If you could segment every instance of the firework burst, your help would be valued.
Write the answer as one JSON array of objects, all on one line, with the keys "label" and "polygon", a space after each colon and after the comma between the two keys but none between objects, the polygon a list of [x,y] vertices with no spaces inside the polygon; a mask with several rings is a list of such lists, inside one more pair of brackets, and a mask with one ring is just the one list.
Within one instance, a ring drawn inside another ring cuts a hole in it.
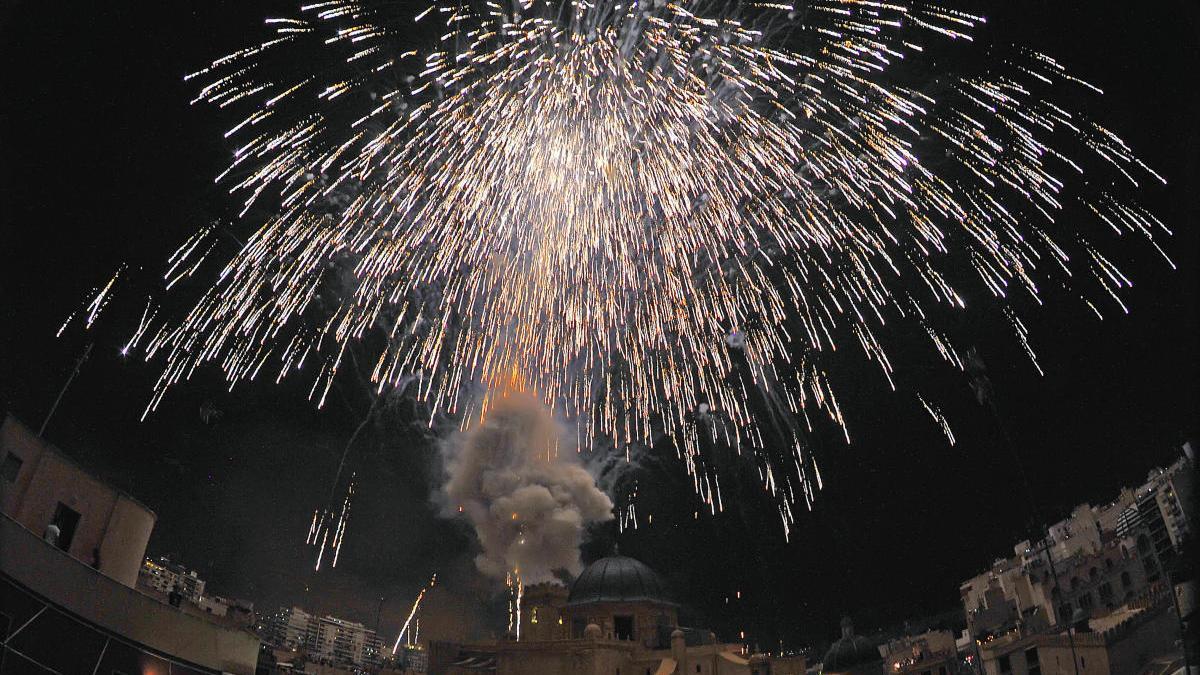
[{"label": "firework burst", "polygon": [[[960,351],[931,316],[960,309],[980,287],[1005,309],[1019,295],[1039,300],[1044,284],[1066,285],[1097,313],[1131,283],[1091,242],[1097,238],[1061,214],[1081,212],[1117,234],[1167,232],[1154,216],[1118,195],[1153,175],[1115,134],[1051,101],[1060,89],[1091,88],[1044,54],[1013,48],[968,73],[938,73],[926,51],[970,47],[981,17],[921,3],[819,0],[805,4],[749,3],[504,0],[434,5],[413,18],[389,3],[332,0],[303,7],[294,18],[268,19],[271,37],[191,75],[201,84],[196,101],[242,111],[226,134],[237,145],[230,168],[218,178],[246,204],[268,205],[271,215],[186,316],[160,327],[145,348],[166,364],[149,407],[203,363],[219,363],[231,385],[266,372],[280,379],[310,363],[311,396],[321,405],[353,342],[373,351],[372,380],[380,390],[411,381],[430,410],[477,420],[484,412],[487,388],[516,374],[555,411],[577,422],[582,447],[602,438],[619,448],[672,436],[700,497],[720,509],[720,476],[705,468],[701,448],[711,438],[754,460],[787,530],[797,503],[810,503],[821,477],[802,439],[815,414],[847,427],[825,364],[836,349],[860,350],[895,387],[883,326],[889,321],[916,324],[946,363],[962,370]],[[212,250],[201,234],[172,259],[172,278],[195,269],[190,257]],[[434,49],[403,51],[423,25],[435,27]],[[954,438],[937,407],[919,399],[935,422]],[[1009,311],[1018,338],[1028,347],[1024,325]],[[338,287],[333,309],[318,299]]]}]

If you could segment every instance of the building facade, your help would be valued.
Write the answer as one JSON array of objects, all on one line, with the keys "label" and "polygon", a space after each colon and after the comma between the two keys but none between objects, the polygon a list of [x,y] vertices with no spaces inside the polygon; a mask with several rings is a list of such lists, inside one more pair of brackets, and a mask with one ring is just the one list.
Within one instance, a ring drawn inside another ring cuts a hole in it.
[{"label": "building facade", "polygon": [[0,554],[0,672],[111,673],[178,673],[184,675],[253,674],[259,649],[259,639],[247,630],[218,623],[199,612],[192,614],[136,586],[138,574],[155,517],[149,509],[89,473],[9,415],[0,427]]},{"label": "building facade", "polygon": [[205,589],[205,581],[199,577],[197,572],[174,562],[164,556],[155,560],[145,559],[139,572],[138,583],[161,593],[167,594],[178,592],[185,598],[195,604],[201,604]]},{"label": "building facade", "polygon": [[152,511],[132,497],[112,487],[82,468],[69,457],[37,436],[14,417],[7,415],[0,424],[0,511],[78,561],[129,587],[134,586],[156,516]]},{"label": "building facade", "polygon": [[[1168,594],[1161,593],[1115,622],[1088,622],[1075,627],[1052,631],[1032,632],[1019,628],[985,641],[980,647],[983,672],[988,675],[1121,675],[1140,672],[1154,657],[1173,651],[1178,636],[1176,620]],[[1093,630],[1092,625],[1105,627]]]},{"label": "building facade", "polygon": [[1108,613],[1167,584],[1166,572],[1174,563],[1184,542],[1191,534],[1195,514],[1188,512],[1194,495],[1194,466],[1189,445],[1184,447],[1184,456],[1166,469],[1154,469],[1141,487],[1123,489],[1115,500],[1103,506],[1080,505],[1065,519],[1049,527],[1047,537],[1038,542],[1021,541],[1014,546],[1013,556],[996,560],[990,569],[960,584],[960,592],[971,638],[983,638],[1021,626],[1029,630],[1068,624],[1078,616],[1092,617]]},{"label": "building facade", "polygon": [[304,654],[310,662],[340,666],[368,667],[379,665],[383,657],[383,643],[375,632],[361,624],[334,617],[311,614],[298,607],[280,608],[263,623],[262,636],[268,643],[276,648]]},{"label": "building facade", "polygon": [[629,675],[681,673],[700,675],[802,675],[807,670],[804,657],[776,657],[748,654],[742,645],[720,643],[711,631],[677,626],[677,608],[657,574],[641,562],[624,556],[610,556],[588,565],[568,588],[549,583],[526,588],[520,620],[520,637],[515,630],[505,639],[465,644],[446,642],[431,642],[428,652],[428,672],[432,675],[469,675],[491,673],[510,675]]},{"label": "building facade", "polygon": [[916,635],[911,635],[891,640],[879,647],[884,659],[885,670],[894,673],[921,675],[954,675],[959,672],[961,665],[954,635],[950,630],[930,630]]}]

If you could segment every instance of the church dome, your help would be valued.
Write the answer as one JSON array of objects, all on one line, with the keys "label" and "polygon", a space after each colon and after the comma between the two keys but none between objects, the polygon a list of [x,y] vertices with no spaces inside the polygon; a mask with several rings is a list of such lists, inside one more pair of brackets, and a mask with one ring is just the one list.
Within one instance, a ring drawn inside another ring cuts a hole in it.
[{"label": "church dome", "polygon": [[854,634],[852,621],[847,617],[842,620],[842,638],[833,643],[823,659],[822,670],[831,673],[851,671],[860,666],[881,661],[882,657],[874,644],[866,637]]},{"label": "church dome", "polygon": [[587,566],[571,586],[567,606],[606,602],[649,602],[672,605],[662,580],[652,569],[635,559],[623,556],[610,556],[596,561]]}]

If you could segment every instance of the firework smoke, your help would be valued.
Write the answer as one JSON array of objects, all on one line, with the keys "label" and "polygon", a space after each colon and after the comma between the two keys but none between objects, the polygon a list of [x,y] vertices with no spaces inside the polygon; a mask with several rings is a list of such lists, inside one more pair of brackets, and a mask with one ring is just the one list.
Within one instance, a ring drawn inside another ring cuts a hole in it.
[{"label": "firework smoke", "polygon": [[587,525],[612,519],[612,502],[596,485],[595,479],[577,460],[575,450],[547,407],[534,397],[520,392],[505,395],[493,403],[482,422],[449,440],[446,455],[448,480],[444,486],[447,515],[460,512],[471,521],[483,550],[475,560],[479,571],[501,580],[515,574],[525,584],[552,580],[556,571],[565,570],[576,575],[580,570],[579,548]]}]

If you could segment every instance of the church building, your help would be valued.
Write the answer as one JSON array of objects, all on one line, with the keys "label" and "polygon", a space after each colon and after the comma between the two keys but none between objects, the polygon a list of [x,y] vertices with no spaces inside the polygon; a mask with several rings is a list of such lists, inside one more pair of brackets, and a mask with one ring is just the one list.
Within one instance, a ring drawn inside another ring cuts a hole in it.
[{"label": "church building", "polygon": [[648,566],[632,558],[617,555],[601,559],[586,567],[569,588],[556,584],[540,584],[526,588],[522,605],[519,638],[467,644],[435,643],[430,644],[429,672],[433,675],[476,675],[483,673],[507,675],[803,675],[807,666],[803,657],[778,657],[746,653],[742,645],[720,643],[711,631],[678,626],[678,605],[669,597],[662,579]]}]

